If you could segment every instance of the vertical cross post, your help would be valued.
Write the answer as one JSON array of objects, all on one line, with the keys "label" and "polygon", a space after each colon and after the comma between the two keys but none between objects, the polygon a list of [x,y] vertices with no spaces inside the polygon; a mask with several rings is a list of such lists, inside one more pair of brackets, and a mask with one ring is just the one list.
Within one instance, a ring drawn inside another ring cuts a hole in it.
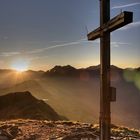
[{"label": "vertical cross post", "polygon": [[101,66],[100,73],[100,140],[110,140],[110,135],[111,119],[111,115],[110,106],[111,102],[116,101],[116,88],[112,87],[111,88],[110,75],[110,32],[111,32],[120,28],[128,24],[133,22],[133,13],[131,12],[125,11],[121,13],[115,17],[110,20],[110,0],[100,0],[100,27],[89,33],[88,32],[87,38],[88,36],[88,40],[94,40],[98,38],[100,38],[100,62]]},{"label": "vertical cross post", "polygon": [[[111,120],[110,113],[110,32],[101,32],[100,45],[100,54],[101,52],[100,58],[100,62],[101,66],[100,75],[101,73],[100,82],[101,86],[100,87],[100,140],[109,140],[110,138],[110,124]],[[110,21],[110,0],[100,0],[100,27],[101,27],[109,21]]]}]

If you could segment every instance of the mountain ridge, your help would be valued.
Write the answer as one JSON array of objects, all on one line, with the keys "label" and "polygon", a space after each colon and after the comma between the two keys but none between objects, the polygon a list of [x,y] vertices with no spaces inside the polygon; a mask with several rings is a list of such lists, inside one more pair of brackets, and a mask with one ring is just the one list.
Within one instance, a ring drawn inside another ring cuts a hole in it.
[{"label": "mountain ridge", "polygon": [[[99,65],[94,65],[85,67],[77,68],[71,65],[56,65],[53,67],[47,70],[34,70],[30,69],[23,72],[23,73],[26,72],[40,72],[41,73],[49,71],[57,67],[65,68],[66,67],[70,67],[77,70],[82,69],[86,69],[99,68],[100,67],[100,63]],[[130,67],[122,68],[118,66],[114,65],[111,65],[111,67],[115,67],[119,69],[125,70],[125,69],[140,70],[140,65],[139,67],[135,67],[134,69],[134,67]],[[9,69],[0,69],[0,72],[8,71],[7,72],[9,71],[10,72],[18,72],[16,70],[8,68]]]}]

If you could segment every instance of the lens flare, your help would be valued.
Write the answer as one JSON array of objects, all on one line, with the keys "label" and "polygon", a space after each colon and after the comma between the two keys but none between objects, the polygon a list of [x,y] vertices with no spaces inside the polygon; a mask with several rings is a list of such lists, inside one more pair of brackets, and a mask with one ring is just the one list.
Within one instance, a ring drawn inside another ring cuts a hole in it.
[{"label": "lens flare", "polygon": [[137,72],[135,76],[135,84],[140,91],[140,72]]},{"label": "lens flare", "polygon": [[135,71],[131,69],[128,69],[124,71],[124,76],[125,80],[129,82],[133,82],[135,77]]},{"label": "lens flare", "polygon": [[129,70],[125,70],[124,73],[124,79],[129,82],[133,82],[136,87],[140,90],[140,72],[136,70],[127,69]]}]

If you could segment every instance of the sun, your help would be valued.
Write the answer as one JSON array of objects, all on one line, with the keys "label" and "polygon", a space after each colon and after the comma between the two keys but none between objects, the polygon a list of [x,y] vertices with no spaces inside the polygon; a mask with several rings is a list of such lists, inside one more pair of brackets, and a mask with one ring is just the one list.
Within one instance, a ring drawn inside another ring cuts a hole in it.
[{"label": "sun", "polygon": [[27,70],[27,68],[25,68],[17,66],[18,67],[13,68],[18,72],[23,72]]},{"label": "sun", "polygon": [[18,60],[14,61],[11,65],[11,68],[17,71],[18,72],[23,72],[28,70],[28,66],[29,66],[28,62],[25,60]]}]

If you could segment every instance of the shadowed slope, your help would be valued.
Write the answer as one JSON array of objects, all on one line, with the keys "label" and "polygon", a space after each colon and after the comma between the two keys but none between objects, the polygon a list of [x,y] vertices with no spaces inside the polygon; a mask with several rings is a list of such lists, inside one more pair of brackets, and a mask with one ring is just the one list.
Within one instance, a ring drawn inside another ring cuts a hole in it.
[{"label": "shadowed slope", "polygon": [[26,91],[27,92],[22,92],[12,93],[2,96],[0,96],[0,119],[15,119],[19,118],[34,119],[38,119],[55,120],[61,120],[61,117],[47,104],[41,100],[39,100],[32,96],[30,92]]}]

